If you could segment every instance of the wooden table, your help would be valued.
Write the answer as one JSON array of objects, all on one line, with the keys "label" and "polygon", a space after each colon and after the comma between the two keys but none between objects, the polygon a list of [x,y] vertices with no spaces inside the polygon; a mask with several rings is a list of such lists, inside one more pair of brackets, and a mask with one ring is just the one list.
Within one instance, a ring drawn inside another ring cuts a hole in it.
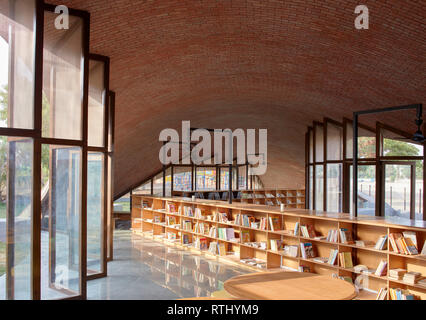
[{"label": "wooden table", "polygon": [[354,286],[348,282],[340,279],[335,279],[330,276],[324,276],[316,274],[293,272],[268,272],[266,273],[258,273],[241,276],[228,280],[224,285],[225,290],[230,294],[240,300],[351,300],[358,296]]}]

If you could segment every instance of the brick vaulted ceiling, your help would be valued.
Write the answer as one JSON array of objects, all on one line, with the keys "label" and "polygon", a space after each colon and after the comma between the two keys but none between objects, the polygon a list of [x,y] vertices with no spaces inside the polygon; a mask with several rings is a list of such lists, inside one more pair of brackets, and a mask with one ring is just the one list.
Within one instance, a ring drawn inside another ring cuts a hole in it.
[{"label": "brick vaulted ceiling", "polygon": [[[146,0],[63,0],[59,3],[91,12],[91,52],[109,56],[111,60],[111,89],[116,92],[116,139],[115,190],[116,196],[161,169],[158,157],[160,131],[165,128],[180,128],[182,120],[190,120],[193,127],[226,128],[268,128],[269,170],[262,178],[267,187],[300,186],[304,184],[304,141],[306,129],[314,120],[321,121],[325,115],[338,121],[358,110],[416,103],[425,103],[426,0],[334,0],[311,1],[291,0]],[[404,130],[413,131],[414,113],[404,112],[381,116],[380,120]],[[355,7],[360,4],[366,4],[370,11],[370,30],[359,31],[354,28]],[[378,118],[363,118],[365,123],[373,125]]]}]

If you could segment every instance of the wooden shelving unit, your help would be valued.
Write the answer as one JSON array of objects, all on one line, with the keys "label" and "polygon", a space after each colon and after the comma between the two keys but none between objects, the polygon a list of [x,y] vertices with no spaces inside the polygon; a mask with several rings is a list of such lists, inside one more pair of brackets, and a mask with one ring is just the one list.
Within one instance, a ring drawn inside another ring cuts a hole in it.
[{"label": "wooden shelving unit", "polygon": [[258,204],[262,205],[277,206],[281,206],[281,204],[284,204],[286,208],[290,208],[305,209],[305,190],[299,189],[266,189],[262,190],[249,190],[241,191],[242,196],[241,203]]},{"label": "wooden shelving unit", "polygon": [[[227,253],[219,258],[237,264],[242,260],[255,258],[265,263],[265,267],[261,269],[251,267],[257,270],[275,270],[279,268],[296,271],[302,266],[308,267],[310,272],[341,277],[348,277],[355,281],[359,275],[351,268],[343,268],[338,258],[335,266],[300,257],[300,243],[312,243],[317,257],[329,257],[331,250],[338,250],[339,253],[350,252],[354,266],[361,264],[375,270],[382,259],[388,262],[388,270],[399,268],[419,272],[426,278],[426,256],[411,256],[398,254],[388,250],[377,250],[372,247],[360,247],[355,245],[308,238],[293,233],[296,225],[311,225],[318,236],[327,236],[329,231],[344,228],[352,233],[354,240],[369,240],[375,243],[380,236],[402,231],[415,231],[420,251],[426,239],[426,222],[407,220],[403,221],[377,217],[365,217],[353,218],[346,214],[332,214],[292,208],[282,212],[277,208],[238,203],[232,205],[221,201],[197,200],[193,203],[190,199],[158,198],[142,196],[133,196],[132,227],[134,232],[148,235],[158,240],[177,245],[199,252],[193,245],[198,237],[206,239],[208,249],[211,242],[224,244]],[[422,299],[426,299],[426,288],[418,285],[409,285],[401,281],[393,280],[386,276],[380,277],[372,274],[362,276],[364,287],[374,293],[383,288],[397,288],[406,289]],[[206,228],[233,228],[237,239],[233,241],[194,232],[195,223],[204,223]],[[265,230],[233,224],[238,215],[247,215],[259,219],[266,218],[268,222]],[[271,250],[271,243],[273,239],[282,241],[284,245],[294,245],[299,247],[298,257],[289,257],[282,251],[278,252]],[[208,217],[217,213],[226,214],[229,222],[212,221]],[[185,217],[185,207],[190,208],[195,213],[195,209],[200,209],[202,217]],[[268,218],[276,218],[280,226],[279,230],[272,231]],[[265,242],[265,248],[254,248],[248,242]],[[175,226],[167,225],[172,220],[175,219]],[[169,205],[174,206],[173,212],[168,211]],[[167,234],[176,239],[167,240]],[[375,297],[367,292],[364,296]],[[188,229],[184,230],[186,220]],[[243,233],[247,240],[243,241]],[[391,248],[389,242],[387,248]]]},{"label": "wooden shelving unit", "polygon": [[[290,208],[305,209],[305,190],[301,189],[264,189],[262,190],[247,190],[233,191],[233,201],[250,204],[266,205],[279,207],[284,204],[286,208]],[[227,201],[229,191],[223,190],[214,191],[173,191],[173,197],[188,197],[190,198],[195,195],[202,195],[204,199],[208,199],[215,200],[214,196],[218,197],[223,201]]]}]

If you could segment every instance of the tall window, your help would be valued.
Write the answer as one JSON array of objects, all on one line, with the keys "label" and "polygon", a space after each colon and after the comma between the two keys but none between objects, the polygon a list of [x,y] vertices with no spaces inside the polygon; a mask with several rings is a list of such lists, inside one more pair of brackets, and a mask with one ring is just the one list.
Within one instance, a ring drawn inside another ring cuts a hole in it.
[{"label": "tall window", "polygon": [[33,298],[32,285],[32,239],[34,211],[33,205],[34,141],[30,134],[22,132],[22,137],[16,137],[10,129],[34,129],[34,111],[35,101],[34,97],[35,73],[35,1],[31,0],[8,1],[0,0],[0,128],[4,129],[0,139],[0,299],[21,300]]}]

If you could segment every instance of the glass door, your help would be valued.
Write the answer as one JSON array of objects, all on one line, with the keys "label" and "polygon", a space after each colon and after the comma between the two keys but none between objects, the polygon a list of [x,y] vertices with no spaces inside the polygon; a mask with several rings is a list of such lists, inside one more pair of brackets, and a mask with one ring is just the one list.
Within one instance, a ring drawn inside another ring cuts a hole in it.
[{"label": "glass door", "polygon": [[382,189],[384,193],[383,201],[384,215],[388,217],[397,217],[409,219],[414,219],[415,205],[415,191],[416,169],[416,162],[384,162],[382,166],[383,173],[382,177],[383,181]]},{"label": "glass door", "polygon": [[[366,215],[369,216],[376,216],[376,164],[372,162],[367,163],[359,163],[358,168],[358,216]],[[352,215],[353,213],[353,165],[351,164],[347,166],[349,173],[349,210]]]}]

